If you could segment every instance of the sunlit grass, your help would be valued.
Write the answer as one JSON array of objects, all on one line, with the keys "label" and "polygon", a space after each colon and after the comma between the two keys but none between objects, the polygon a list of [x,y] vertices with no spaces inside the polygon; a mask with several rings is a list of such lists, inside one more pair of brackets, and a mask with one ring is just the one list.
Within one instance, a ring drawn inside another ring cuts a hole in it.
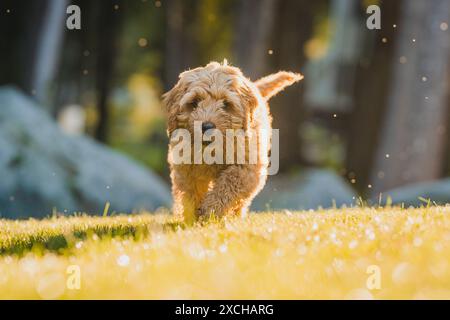
[{"label": "sunlit grass", "polygon": [[[68,299],[91,298],[197,299],[236,298],[255,299],[346,298],[450,298],[450,207],[428,207],[416,209],[387,208],[383,209],[361,208],[325,210],[310,212],[288,212],[252,214],[246,219],[233,219],[193,226],[186,226],[176,218],[168,215],[154,215],[146,214],[131,216],[54,218],[42,221],[0,221],[0,299],[22,298],[29,299],[53,298]],[[370,265],[380,269],[381,289],[368,288],[366,283],[371,274],[366,273]],[[81,289],[68,287],[67,283],[72,274],[70,266],[80,267]]]}]

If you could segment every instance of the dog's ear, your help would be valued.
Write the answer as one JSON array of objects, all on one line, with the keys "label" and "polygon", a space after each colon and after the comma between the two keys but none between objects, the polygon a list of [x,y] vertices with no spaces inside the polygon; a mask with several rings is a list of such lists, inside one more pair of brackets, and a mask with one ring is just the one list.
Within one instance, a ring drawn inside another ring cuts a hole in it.
[{"label": "dog's ear", "polygon": [[267,100],[268,100],[283,90],[287,87],[303,79],[303,75],[295,73],[283,71],[264,77],[256,81],[255,84],[259,90],[262,96]]},{"label": "dog's ear", "polygon": [[163,105],[168,115],[167,133],[169,137],[177,127],[177,117],[179,110],[179,103],[182,94],[179,83],[174,88],[162,95],[162,99]]},{"label": "dog's ear", "polygon": [[162,95],[162,100],[164,109],[167,111],[169,111],[169,109],[173,107],[176,101],[177,95],[177,90],[178,92],[177,85],[170,90]]}]

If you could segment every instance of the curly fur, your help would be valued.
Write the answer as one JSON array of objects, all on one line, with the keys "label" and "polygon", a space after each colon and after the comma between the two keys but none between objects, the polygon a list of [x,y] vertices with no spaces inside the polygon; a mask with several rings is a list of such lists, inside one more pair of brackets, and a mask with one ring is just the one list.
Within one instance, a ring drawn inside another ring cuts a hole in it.
[{"label": "curly fur", "polygon": [[[178,82],[172,90],[163,95],[163,102],[168,113],[168,134],[171,135],[175,129],[183,128],[193,132],[195,121],[208,122],[215,124],[216,128],[225,134],[226,129],[258,130],[263,129],[270,133],[272,119],[269,111],[268,100],[286,87],[302,79],[302,75],[282,71],[253,82],[246,78],[238,68],[215,62],[211,62],[206,66],[187,71],[182,73]],[[183,214],[186,221],[192,221],[200,217],[207,217],[212,215],[221,216],[228,214],[240,215],[244,216],[253,199],[263,187],[267,178],[267,170],[270,147],[270,135],[265,139],[258,140],[258,158],[256,164],[174,164],[171,160],[170,154],[173,148],[173,142],[169,143],[169,160],[171,175],[175,214]]]}]

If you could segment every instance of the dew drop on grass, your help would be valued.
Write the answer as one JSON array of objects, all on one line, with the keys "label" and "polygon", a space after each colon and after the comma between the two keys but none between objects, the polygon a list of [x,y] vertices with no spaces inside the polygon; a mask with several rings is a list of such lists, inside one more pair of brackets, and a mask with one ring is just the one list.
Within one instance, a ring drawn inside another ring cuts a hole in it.
[{"label": "dew drop on grass", "polygon": [[117,263],[119,266],[124,267],[128,266],[130,262],[130,259],[128,255],[124,254],[120,256],[117,259]]},{"label": "dew drop on grass", "polygon": [[219,249],[220,252],[223,253],[227,252],[228,248],[226,244],[224,244],[220,246]]},{"label": "dew drop on grass", "polygon": [[305,255],[307,253],[308,249],[305,245],[300,245],[297,250],[300,255]]},{"label": "dew drop on grass", "polygon": [[27,257],[23,259],[22,259],[19,263],[20,268],[27,274],[32,277],[36,274],[39,268],[39,266],[35,259],[34,259],[31,257]]},{"label": "dew drop on grass", "polygon": [[66,283],[65,278],[60,274],[50,274],[39,277],[36,286],[36,290],[39,295],[42,299],[50,300],[59,298],[65,293],[65,289]]},{"label": "dew drop on grass", "polygon": [[412,268],[410,264],[406,262],[402,262],[397,265],[392,272],[391,276],[392,280],[395,284],[400,285],[407,283],[409,279],[412,274]]},{"label": "dew drop on grass", "polygon": [[434,250],[437,252],[438,252],[442,251],[443,247],[444,246],[440,243],[436,243],[434,246]]},{"label": "dew drop on grass", "polygon": [[346,295],[346,299],[349,300],[373,300],[373,295],[366,289],[361,289],[355,289],[351,291]]},{"label": "dew drop on grass", "polygon": [[413,244],[416,247],[420,247],[422,245],[423,241],[420,237],[416,237],[415,239],[414,237]]},{"label": "dew drop on grass", "polygon": [[352,240],[349,244],[349,246],[348,244],[349,249],[353,250],[354,249],[357,247],[358,243],[356,240]]}]

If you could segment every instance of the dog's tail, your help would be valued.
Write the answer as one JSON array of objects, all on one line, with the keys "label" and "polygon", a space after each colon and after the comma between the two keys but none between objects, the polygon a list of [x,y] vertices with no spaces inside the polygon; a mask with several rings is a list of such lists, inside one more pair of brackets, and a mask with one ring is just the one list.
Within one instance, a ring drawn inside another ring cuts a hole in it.
[{"label": "dog's tail", "polygon": [[266,100],[268,100],[283,90],[287,87],[303,79],[303,75],[296,73],[289,72],[282,71],[270,75],[257,80],[255,83],[261,94]]}]

